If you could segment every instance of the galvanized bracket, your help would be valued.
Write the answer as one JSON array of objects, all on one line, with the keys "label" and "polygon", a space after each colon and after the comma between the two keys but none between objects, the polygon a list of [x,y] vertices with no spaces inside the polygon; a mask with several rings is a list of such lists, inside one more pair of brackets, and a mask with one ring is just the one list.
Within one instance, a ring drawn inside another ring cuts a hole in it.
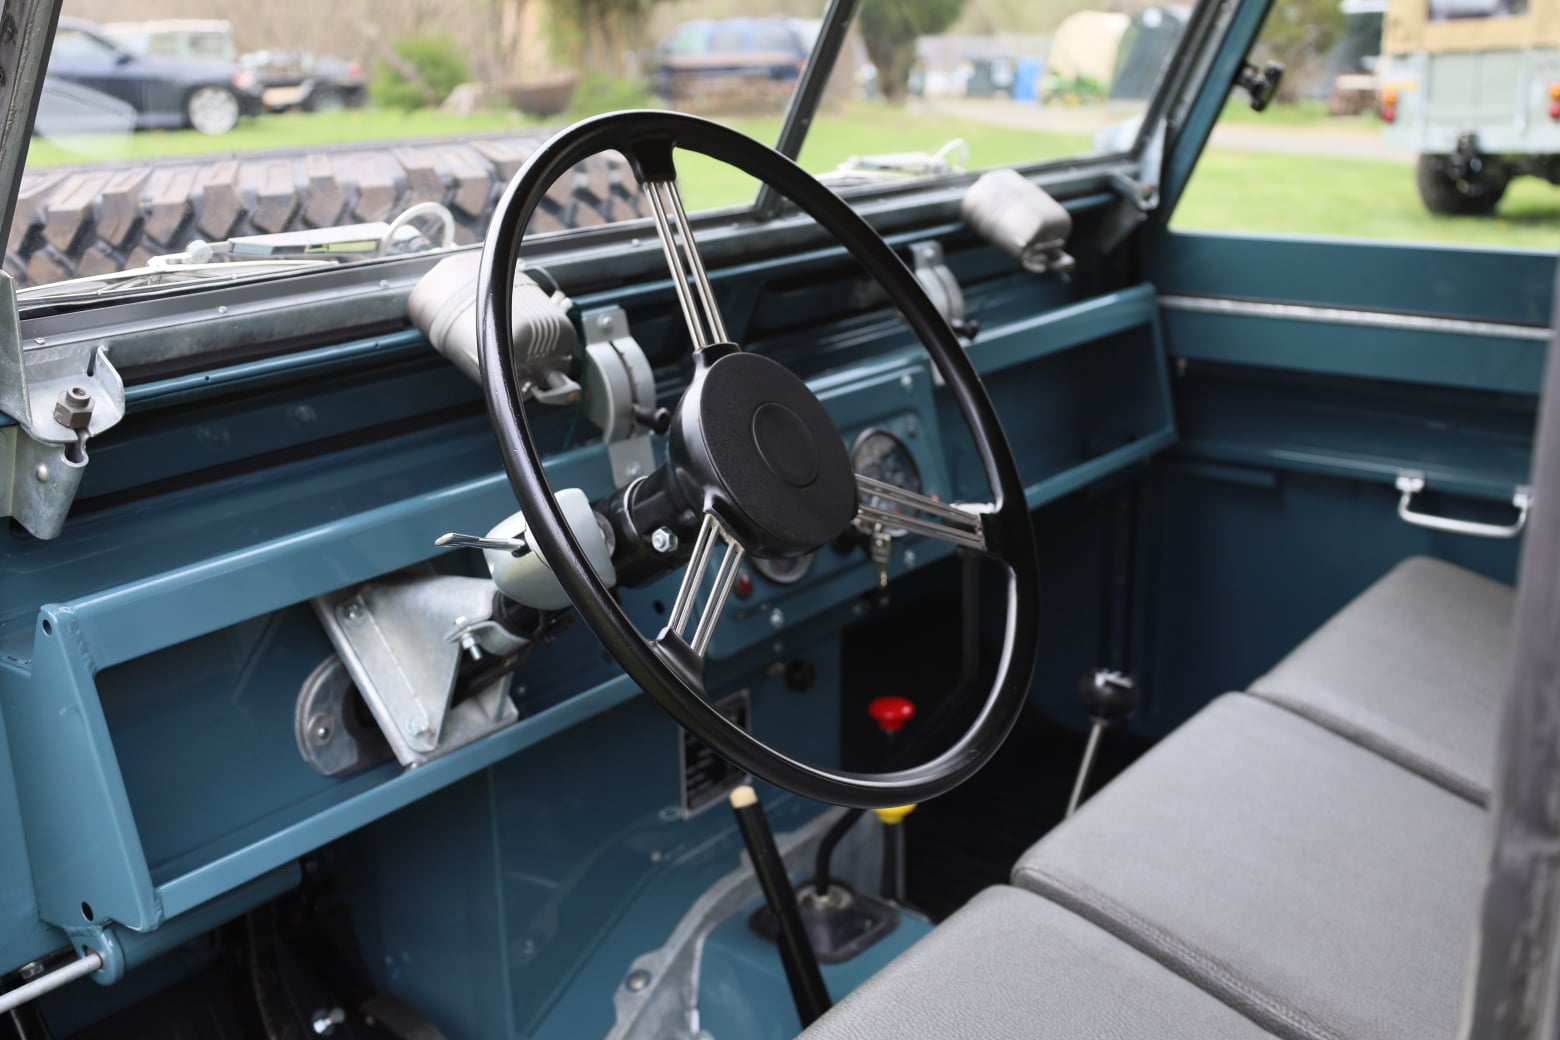
[{"label": "galvanized bracket", "polygon": [[614,486],[620,488],[651,472],[656,467],[650,434],[656,427],[657,398],[653,372],[644,352],[631,334],[625,312],[616,307],[589,312],[581,316],[585,333],[585,416],[601,429],[611,467]]},{"label": "galvanized bracket", "polygon": [[424,565],[321,596],[311,602],[345,667],[398,759],[406,767],[423,764],[518,720],[518,712],[510,696],[511,673],[456,704],[451,704],[463,654],[479,659],[486,654],[502,657],[515,653],[527,643],[497,623],[492,616],[496,588],[489,579],[440,575]]},{"label": "galvanized bracket", "polygon": [[965,303],[960,285],[946,262],[941,243],[929,240],[911,244],[910,249],[913,262],[913,273],[939,312],[951,323],[961,321],[965,315]]},{"label": "galvanized bracket", "polygon": [[60,534],[87,464],[86,442],[120,422],[125,412],[124,386],[103,345],[89,346],[83,351],[59,352],[25,348],[20,332],[14,280],[0,271],[0,412],[16,424],[0,426],[0,516],[12,516],[35,537],[48,540]]}]

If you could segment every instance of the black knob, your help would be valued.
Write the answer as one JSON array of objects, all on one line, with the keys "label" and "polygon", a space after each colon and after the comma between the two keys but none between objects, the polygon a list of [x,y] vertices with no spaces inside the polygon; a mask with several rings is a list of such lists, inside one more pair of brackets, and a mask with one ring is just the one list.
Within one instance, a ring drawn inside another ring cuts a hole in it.
[{"label": "black knob", "polygon": [[1086,712],[1094,719],[1107,725],[1124,721],[1133,715],[1137,709],[1139,701],[1139,693],[1136,681],[1131,677],[1112,670],[1100,669],[1085,676],[1080,688],[1081,701]]},{"label": "black knob", "polygon": [[634,415],[637,422],[657,435],[665,435],[670,428],[673,412],[663,407],[635,406]]}]

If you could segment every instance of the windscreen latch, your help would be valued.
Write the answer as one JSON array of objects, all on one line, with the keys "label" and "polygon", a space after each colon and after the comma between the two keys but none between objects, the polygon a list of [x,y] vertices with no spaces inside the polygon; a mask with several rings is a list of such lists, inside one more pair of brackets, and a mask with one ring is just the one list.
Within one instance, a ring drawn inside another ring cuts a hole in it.
[{"label": "windscreen latch", "polygon": [[0,413],[11,421],[0,429],[0,501],[0,515],[13,517],[34,537],[51,540],[60,534],[86,468],[88,440],[116,425],[125,415],[124,385],[101,344],[75,344],[54,346],[41,342],[25,347],[21,334],[13,279],[0,271]]}]

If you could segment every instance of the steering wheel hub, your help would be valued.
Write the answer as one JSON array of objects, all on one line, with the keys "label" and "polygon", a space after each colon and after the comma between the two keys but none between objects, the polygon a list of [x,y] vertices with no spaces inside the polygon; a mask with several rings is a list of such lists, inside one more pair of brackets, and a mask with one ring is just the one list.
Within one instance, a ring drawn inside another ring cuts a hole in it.
[{"label": "steering wheel hub", "polygon": [[843,534],[856,510],[856,485],[845,444],[828,412],[801,379],[765,356],[715,346],[699,352],[694,379],[679,406],[670,431],[669,456],[678,484],[695,507],[714,510],[751,555],[788,556],[811,551]]}]

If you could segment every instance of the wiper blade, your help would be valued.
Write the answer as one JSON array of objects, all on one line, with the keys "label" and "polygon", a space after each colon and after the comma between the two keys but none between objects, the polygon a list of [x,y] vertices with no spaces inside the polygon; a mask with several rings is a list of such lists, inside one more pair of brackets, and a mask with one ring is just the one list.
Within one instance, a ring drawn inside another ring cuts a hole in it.
[{"label": "wiper blade", "polygon": [[[421,203],[405,210],[393,220],[232,238],[217,242],[193,241],[181,252],[151,257],[145,267],[22,288],[16,292],[19,302],[71,302],[190,284],[241,280],[256,275],[285,273],[339,265],[354,260],[448,249],[454,245],[455,221],[448,209],[436,203]],[[423,231],[415,222],[430,217],[438,219],[438,235]]]}]

